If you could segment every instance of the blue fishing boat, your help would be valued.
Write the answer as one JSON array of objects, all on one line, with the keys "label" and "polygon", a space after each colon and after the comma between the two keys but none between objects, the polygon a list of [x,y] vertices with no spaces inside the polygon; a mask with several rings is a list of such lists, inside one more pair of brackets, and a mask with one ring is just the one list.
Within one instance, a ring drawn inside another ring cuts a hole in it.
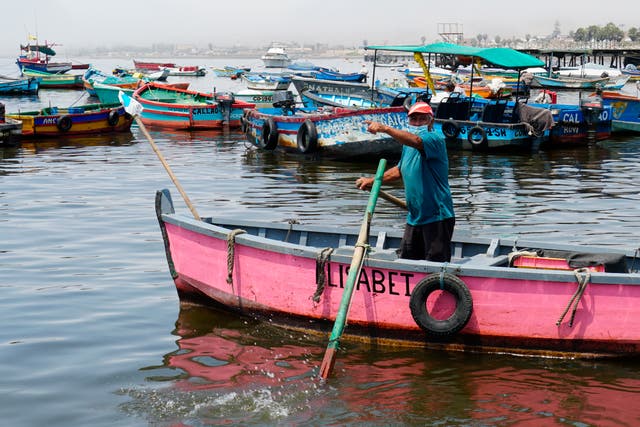
[{"label": "blue fishing boat", "polygon": [[324,80],[340,81],[353,82],[366,82],[367,77],[367,73],[342,73],[325,69],[321,69],[312,73],[313,77],[317,79]]},{"label": "blue fishing boat", "polygon": [[353,94],[336,93],[331,91],[309,90],[305,89],[300,92],[301,99],[305,107],[314,108],[327,106],[340,107],[366,108],[403,106],[408,110],[415,102],[419,101],[430,102],[430,96],[427,90],[419,88],[393,88],[384,86],[380,86],[374,89],[370,89],[364,94],[357,93]]},{"label": "blue fishing boat", "polygon": [[274,97],[274,107],[251,110],[246,110],[243,119],[243,129],[249,142],[256,146],[265,150],[282,150],[293,153],[318,155],[343,160],[361,160],[371,157],[387,156],[398,157],[402,146],[384,133],[373,134],[368,132],[365,120],[379,121],[395,128],[408,129],[407,110],[403,107],[367,108],[358,109],[335,107],[326,107],[317,109],[295,108],[292,92],[284,92]]},{"label": "blue fishing boat", "polygon": [[615,92],[604,91],[599,94],[601,97],[604,105],[611,108],[612,122],[612,132],[629,133],[636,133],[640,132],[640,98]]},{"label": "blue fishing boat", "polygon": [[37,94],[39,89],[40,81],[37,77],[13,78],[9,78],[0,76],[0,95],[6,95]]},{"label": "blue fishing boat", "polygon": [[578,145],[585,145],[589,143],[604,140],[610,137],[612,130],[612,111],[611,107],[603,104],[602,100],[596,97],[582,99],[578,105],[566,104],[555,104],[547,105],[533,104],[539,108],[547,108],[551,113],[554,120],[554,125],[549,134],[549,138],[543,145],[551,148],[555,146]]},{"label": "blue fishing boat", "polygon": [[259,90],[286,90],[289,86],[292,80],[291,74],[273,73],[243,73],[241,77],[248,89]]}]

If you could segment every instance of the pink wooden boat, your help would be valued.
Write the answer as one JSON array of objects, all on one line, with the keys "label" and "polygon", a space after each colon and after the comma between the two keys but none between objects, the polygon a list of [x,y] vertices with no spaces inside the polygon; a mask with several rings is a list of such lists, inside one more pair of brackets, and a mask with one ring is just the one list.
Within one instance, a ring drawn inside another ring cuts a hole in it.
[{"label": "pink wooden boat", "polygon": [[[639,250],[538,243],[521,240],[486,239],[456,234],[452,243],[453,257],[450,264],[399,259],[396,254],[401,232],[372,230],[369,239],[370,248],[354,292],[343,339],[351,338],[380,344],[407,345],[465,351],[479,351],[563,357],[613,357],[637,355],[640,349],[640,257]],[[327,332],[335,319],[359,231],[341,228],[315,228],[298,224],[277,224],[230,219],[206,218],[199,221],[175,213],[169,191],[157,192],[156,206],[170,271],[181,299],[197,297],[243,315],[265,317],[289,327]]]}]

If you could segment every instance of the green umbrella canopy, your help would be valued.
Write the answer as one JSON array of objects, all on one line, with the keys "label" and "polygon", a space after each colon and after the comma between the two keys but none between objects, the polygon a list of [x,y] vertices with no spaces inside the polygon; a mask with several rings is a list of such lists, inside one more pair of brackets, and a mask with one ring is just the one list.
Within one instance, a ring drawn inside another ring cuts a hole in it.
[{"label": "green umbrella canopy", "polygon": [[482,48],[441,42],[427,45],[388,45],[366,46],[365,49],[370,50],[378,50],[426,53],[475,57],[479,58],[486,62],[499,67],[518,69],[545,66],[544,62],[534,56],[526,54],[510,48]]},{"label": "green umbrella canopy", "polygon": [[54,56],[57,54],[56,53],[53,49],[48,46],[44,45],[29,45],[25,46],[21,45],[21,49],[25,51],[39,52],[49,56]]}]

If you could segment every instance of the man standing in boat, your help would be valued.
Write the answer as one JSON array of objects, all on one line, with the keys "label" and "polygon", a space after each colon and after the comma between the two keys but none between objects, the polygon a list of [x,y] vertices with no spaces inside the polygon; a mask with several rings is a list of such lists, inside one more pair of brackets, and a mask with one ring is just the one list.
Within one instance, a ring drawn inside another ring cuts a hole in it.
[{"label": "man standing in boat", "polygon": [[[374,134],[380,132],[385,133],[403,145],[402,155],[398,164],[384,172],[383,183],[403,179],[408,210],[407,221],[400,249],[400,258],[421,259],[440,262],[449,262],[451,257],[451,242],[455,221],[452,197],[448,181],[448,159],[445,140],[439,133],[433,132],[434,117],[432,108],[427,103],[419,102],[412,106],[408,113],[409,124],[418,128],[415,133],[390,127],[378,122],[367,121],[368,131]],[[356,180],[356,186],[364,191],[370,189],[375,179],[371,177],[361,177]]]}]

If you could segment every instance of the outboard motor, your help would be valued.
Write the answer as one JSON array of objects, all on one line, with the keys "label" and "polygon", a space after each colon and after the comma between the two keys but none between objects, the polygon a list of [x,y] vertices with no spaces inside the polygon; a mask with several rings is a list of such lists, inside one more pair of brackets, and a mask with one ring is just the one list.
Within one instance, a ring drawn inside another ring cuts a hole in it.
[{"label": "outboard motor", "polygon": [[604,109],[602,101],[599,97],[592,97],[580,101],[580,106],[587,128],[587,138],[589,142],[596,142],[597,126],[601,114]]},{"label": "outboard motor", "polygon": [[4,123],[5,121],[5,105],[2,103],[0,103],[0,123]]},{"label": "outboard motor", "polygon": [[293,115],[295,112],[295,102],[293,94],[291,91],[275,91],[273,95],[273,101],[272,105],[276,108],[281,108],[284,115]]},{"label": "outboard motor", "polygon": [[234,102],[234,98],[232,94],[222,93],[220,94],[216,94],[216,100],[222,112],[224,118],[224,122],[228,124],[230,122],[230,118],[232,106]]}]

